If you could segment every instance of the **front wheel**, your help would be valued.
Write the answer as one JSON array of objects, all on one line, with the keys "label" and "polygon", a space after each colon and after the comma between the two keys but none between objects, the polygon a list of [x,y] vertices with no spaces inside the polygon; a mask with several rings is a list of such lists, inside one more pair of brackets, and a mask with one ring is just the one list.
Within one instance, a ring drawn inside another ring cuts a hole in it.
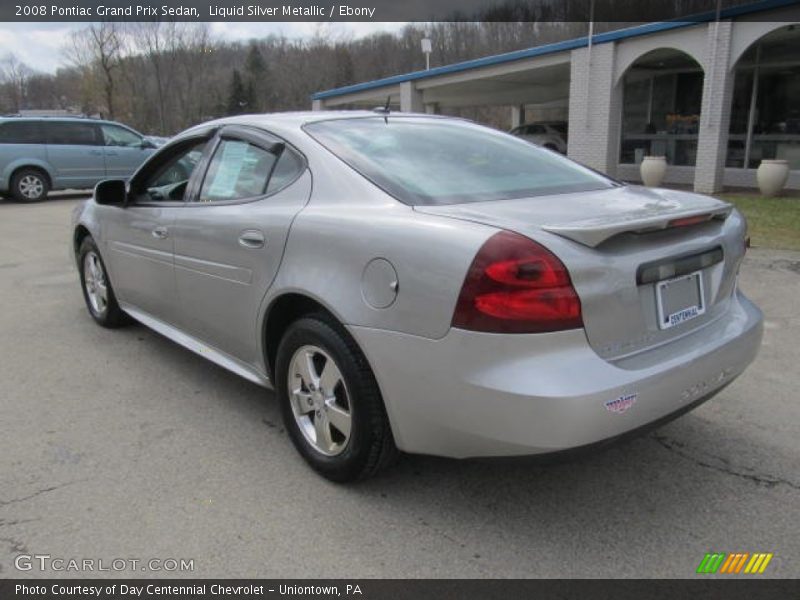
[{"label": "front wheel", "polygon": [[370,477],[392,462],[397,452],[377,382],[365,358],[350,335],[337,323],[326,315],[313,315],[298,320],[289,327],[280,344],[276,362],[276,388],[286,428],[295,446],[312,468],[331,481],[344,482]]},{"label": "front wheel", "polygon": [[115,328],[125,324],[126,316],[118,304],[105,267],[97,247],[92,238],[87,237],[81,243],[78,255],[78,261],[83,294],[89,313],[96,322],[104,327]]}]

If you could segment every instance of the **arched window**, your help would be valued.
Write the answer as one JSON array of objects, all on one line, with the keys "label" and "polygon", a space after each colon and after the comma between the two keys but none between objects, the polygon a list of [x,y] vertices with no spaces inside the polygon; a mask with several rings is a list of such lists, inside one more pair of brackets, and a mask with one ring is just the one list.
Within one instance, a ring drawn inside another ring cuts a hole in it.
[{"label": "arched window", "polygon": [[726,166],[736,168],[757,168],[762,159],[786,159],[791,169],[800,169],[800,26],[788,25],[765,35],[745,52],[736,64]]},{"label": "arched window", "polygon": [[620,163],[639,164],[645,156],[666,156],[668,164],[694,166],[696,158],[698,134],[703,88],[703,71],[700,65],[686,53],[677,50],[664,48],[652,51],[637,59],[623,76],[623,103],[620,154]]}]

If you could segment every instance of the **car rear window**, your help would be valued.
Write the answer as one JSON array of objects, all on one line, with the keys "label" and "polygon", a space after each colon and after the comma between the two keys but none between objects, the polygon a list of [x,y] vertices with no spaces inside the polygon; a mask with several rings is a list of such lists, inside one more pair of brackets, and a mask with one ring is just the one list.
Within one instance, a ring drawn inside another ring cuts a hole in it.
[{"label": "car rear window", "polygon": [[38,121],[16,121],[12,122],[0,123],[0,143],[11,144],[39,144],[44,142],[40,125]]},{"label": "car rear window", "polygon": [[361,174],[401,201],[411,205],[440,205],[521,198],[610,188],[615,185],[611,180],[556,154],[505,133],[464,121],[431,118],[387,117],[336,119],[308,124],[305,128],[310,135]]}]

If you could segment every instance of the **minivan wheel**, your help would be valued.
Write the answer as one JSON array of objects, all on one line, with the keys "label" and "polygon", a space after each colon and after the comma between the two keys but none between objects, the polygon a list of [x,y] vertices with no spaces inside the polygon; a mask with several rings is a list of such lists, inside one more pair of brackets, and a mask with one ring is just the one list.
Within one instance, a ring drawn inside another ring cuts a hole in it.
[{"label": "minivan wheel", "polygon": [[49,190],[49,183],[46,176],[40,171],[36,169],[28,168],[19,171],[13,176],[11,184],[11,192],[14,199],[19,202],[35,202],[45,198]]},{"label": "minivan wheel", "polygon": [[105,267],[96,245],[91,237],[86,237],[81,243],[78,255],[78,262],[82,289],[87,308],[93,319],[103,327],[114,328],[121,326],[126,322],[126,316],[118,304]]},{"label": "minivan wheel", "polygon": [[393,462],[398,454],[378,386],[373,373],[355,342],[342,327],[327,315],[319,314],[302,318],[290,325],[279,345],[276,362],[276,387],[285,426],[295,446],[312,468],[331,481],[344,482],[370,477]]}]

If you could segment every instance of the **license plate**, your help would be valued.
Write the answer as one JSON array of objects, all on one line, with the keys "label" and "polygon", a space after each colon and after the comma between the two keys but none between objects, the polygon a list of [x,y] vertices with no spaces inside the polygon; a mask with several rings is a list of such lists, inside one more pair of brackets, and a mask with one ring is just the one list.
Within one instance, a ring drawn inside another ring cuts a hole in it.
[{"label": "license plate", "polygon": [[692,273],[671,279],[658,282],[656,288],[656,294],[659,325],[660,329],[668,329],[702,315],[705,311],[705,303],[702,274],[699,270]]}]

